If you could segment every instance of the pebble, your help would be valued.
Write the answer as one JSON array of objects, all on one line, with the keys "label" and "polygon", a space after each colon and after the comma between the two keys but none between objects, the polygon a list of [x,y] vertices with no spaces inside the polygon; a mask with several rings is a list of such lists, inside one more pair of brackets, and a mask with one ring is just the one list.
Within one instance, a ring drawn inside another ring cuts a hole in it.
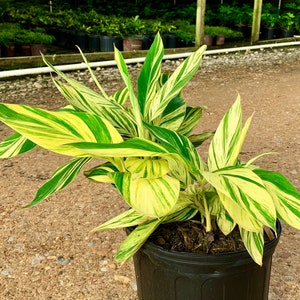
[{"label": "pebble", "polygon": [[46,258],[45,257],[44,255],[36,254],[34,258],[32,259],[31,264],[33,266],[37,265],[39,263]]},{"label": "pebble", "polygon": [[13,270],[11,269],[6,269],[2,271],[1,274],[1,275],[6,276],[11,276],[13,272]]},{"label": "pebble", "polygon": [[125,284],[129,284],[131,281],[131,279],[125,276],[121,275],[115,275],[114,278],[114,280]]}]

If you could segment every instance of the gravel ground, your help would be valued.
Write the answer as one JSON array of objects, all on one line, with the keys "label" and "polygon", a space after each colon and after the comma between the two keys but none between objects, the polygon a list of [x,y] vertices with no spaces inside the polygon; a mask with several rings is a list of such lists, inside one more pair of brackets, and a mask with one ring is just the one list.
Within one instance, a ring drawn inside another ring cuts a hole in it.
[{"label": "gravel ground", "polygon": [[[1,224],[0,241],[0,299],[28,300],[65,299],[76,300],[80,299],[89,300],[137,299],[132,260],[121,266],[114,261],[114,255],[125,234],[122,230],[97,233],[89,233],[92,228],[127,208],[118,195],[109,185],[97,185],[80,177],[70,186],[30,210],[20,211],[20,207],[26,204],[34,197],[36,189],[49,177],[58,165],[68,159],[39,149],[13,159],[0,161],[0,220]],[[245,159],[262,152],[276,151],[276,155],[270,155],[260,161],[261,165],[284,173],[300,190],[299,176],[300,172],[300,125],[299,121],[300,103],[300,47],[272,50],[266,50],[205,57],[202,68],[184,90],[183,95],[190,104],[202,104],[207,106],[199,130],[214,129],[224,113],[233,102],[238,92],[243,100],[244,115],[248,116],[255,112],[247,141],[242,153]],[[300,294],[300,232],[284,224],[282,236],[274,256],[269,298],[271,300],[297,300]],[[18,78],[0,81],[1,102],[24,103],[50,109],[56,109],[66,104],[55,88],[48,74],[39,76]],[[96,69],[96,75],[108,93],[119,87],[121,83],[116,67]],[[71,76],[94,88],[93,82],[85,71],[70,72]],[[163,69],[171,72],[181,61],[165,61]],[[0,123],[0,136],[1,140],[12,132],[4,125]],[[129,67],[131,73],[135,78],[141,66],[137,64]],[[200,149],[205,156],[207,144]]]}]

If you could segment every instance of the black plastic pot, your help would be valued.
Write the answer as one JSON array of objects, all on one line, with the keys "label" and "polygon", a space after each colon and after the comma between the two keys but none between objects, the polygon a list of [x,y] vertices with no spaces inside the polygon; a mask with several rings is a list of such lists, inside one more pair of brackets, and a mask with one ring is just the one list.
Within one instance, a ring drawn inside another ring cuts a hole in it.
[{"label": "black plastic pot", "polygon": [[103,52],[113,52],[114,50],[114,45],[116,42],[116,38],[114,37],[101,35],[100,38],[100,51]]},{"label": "black plastic pot", "polygon": [[246,251],[215,255],[202,255],[164,250],[160,247],[148,242],[143,247],[134,257],[134,261],[138,291],[138,296],[140,300],[247,300],[267,300],[268,296],[269,284],[272,260],[272,256],[278,242],[281,231],[281,226],[279,222],[277,223],[278,233],[278,237],[272,241],[265,244],[263,262],[263,266],[261,267],[255,263]]}]

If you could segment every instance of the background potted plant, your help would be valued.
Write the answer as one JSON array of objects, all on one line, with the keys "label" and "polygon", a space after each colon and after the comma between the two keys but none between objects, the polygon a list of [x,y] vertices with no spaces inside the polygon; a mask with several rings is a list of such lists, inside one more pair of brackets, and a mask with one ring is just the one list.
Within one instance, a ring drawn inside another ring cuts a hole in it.
[{"label": "background potted plant", "polygon": [[279,24],[281,31],[281,36],[282,38],[291,37],[294,35],[294,29],[295,17],[293,13],[289,12],[285,12],[281,15],[280,16],[279,20]]},{"label": "background potted plant", "polygon": [[140,50],[142,49],[142,43],[145,36],[145,34],[146,30],[144,21],[140,19],[138,15],[137,16],[129,18],[123,18],[121,21],[121,27],[120,31],[123,38],[123,50],[125,51]]},{"label": "background potted plant", "polygon": [[15,56],[15,36],[18,30],[19,30],[19,26],[16,24],[7,23],[4,23],[0,24],[0,44],[2,56],[9,57]]},{"label": "background potted plant", "polygon": [[262,8],[261,23],[261,35],[263,39],[273,39],[277,37],[278,33],[277,31],[278,31],[277,27],[280,16],[280,10],[276,7],[275,7],[270,3],[265,3]]},{"label": "background potted plant", "polygon": [[[124,261],[135,255],[138,292],[141,299],[173,299],[175,292],[178,299],[198,299],[201,294],[207,299],[267,299],[272,255],[280,234],[279,218],[300,230],[300,195],[288,180],[279,173],[262,169],[253,164],[264,155],[257,156],[247,162],[240,161],[239,156],[245,137],[251,122],[251,117],[242,125],[241,102],[238,98],[222,119],[210,143],[207,162],[202,159],[196,147],[213,133],[190,134],[201,119],[202,107],[188,107],[181,96],[181,90],[199,68],[206,47],[199,48],[169,76],[161,73],[161,64],[164,53],[162,39],[157,35],[149,51],[137,81],[137,95],[132,83],[124,60],[120,52],[115,48],[115,60],[126,86],[112,95],[107,95],[87,65],[100,93],[94,91],[62,73],[45,60],[46,64],[59,76],[53,78],[55,84],[70,104],[56,112],[15,104],[0,104],[0,120],[15,130],[14,134],[4,140],[0,145],[1,158],[12,157],[32,149],[37,145],[57,153],[74,157],[57,169],[49,180],[39,188],[35,197],[27,207],[33,206],[72,182],[85,164],[95,158],[101,158],[105,161],[86,171],[85,175],[91,180],[114,184],[128,205],[128,210],[94,229],[130,228],[129,233],[116,255],[117,261]],[[208,234],[202,242],[197,241],[197,249],[209,243],[212,237],[216,238],[218,234],[228,235],[237,232],[247,251],[215,255],[204,253],[180,253],[163,248],[161,232],[166,228],[179,225],[184,240],[189,240],[186,233],[191,231],[191,227],[203,228]],[[147,242],[149,238],[157,244]]]}]

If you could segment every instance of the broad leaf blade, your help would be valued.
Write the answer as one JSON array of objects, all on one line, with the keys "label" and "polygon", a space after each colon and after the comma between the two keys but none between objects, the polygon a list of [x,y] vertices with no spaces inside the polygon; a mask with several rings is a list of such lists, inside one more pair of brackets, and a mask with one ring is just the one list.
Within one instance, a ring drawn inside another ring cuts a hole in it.
[{"label": "broad leaf blade", "polygon": [[123,242],[120,247],[116,255],[116,260],[119,261],[125,261],[131,258],[142,246],[147,240],[148,238],[162,222],[162,219],[156,219],[158,220],[153,220],[147,223],[140,225],[131,232]]},{"label": "broad leaf blade", "polygon": [[254,232],[247,231],[240,227],[240,233],[244,244],[248,252],[255,262],[261,266],[262,265],[262,261],[264,242],[263,229],[261,229],[258,233]]},{"label": "broad leaf blade", "polygon": [[[148,52],[138,79],[138,100],[141,112],[145,119],[148,115],[148,111],[144,109],[147,107],[147,103],[154,97],[157,87],[158,89],[157,82],[161,75],[161,62],[164,54],[164,50],[162,41],[159,34],[157,34]],[[144,120],[148,121],[147,119]]]},{"label": "broad leaf blade", "polygon": [[248,119],[243,130],[242,125],[242,114],[240,97],[238,96],[237,100],[227,112],[220,123],[215,133],[209,148],[208,159],[208,166],[210,171],[212,171],[226,167],[235,165],[238,159],[239,154],[243,144],[244,139],[246,135],[251,119]]},{"label": "broad leaf blade", "polygon": [[54,193],[60,191],[75,179],[83,166],[91,159],[89,158],[77,158],[63,164],[56,170],[48,181],[39,188],[34,199],[27,205],[23,208],[28,208],[34,206]]},{"label": "broad leaf blade", "polygon": [[204,167],[202,163],[199,155],[195,148],[191,143],[186,137],[175,132],[167,129],[154,126],[145,123],[145,126],[157,139],[162,145],[168,149],[170,153],[174,153],[179,155],[185,162],[186,164],[193,173],[200,176],[200,172]]},{"label": "broad leaf blade", "polygon": [[79,149],[81,153],[87,156],[92,156],[101,158],[122,157],[147,157],[164,156],[169,154],[168,150],[162,146],[148,140],[140,138],[133,138],[125,141],[121,143],[107,144],[103,143],[83,142],[73,143],[69,144],[70,147]]},{"label": "broad leaf blade", "polygon": [[177,202],[180,188],[179,181],[167,175],[154,178],[135,178],[134,174],[126,173],[116,173],[112,175],[115,184],[118,189],[127,203],[138,212],[152,218],[163,217],[169,213]]},{"label": "broad leaf blade", "polygon": [[32,149],[36,146],[36,144],[32,142],[25,137],[16,132],[10,136],[0,143],[0,158],[7,158],[15,156],[26,152]]},{"label": "broad leaf blade", "polygon": [[134,92],[134,90],[127,67],[123,57],[120,51],[115,47],[115,60],[122,78],[128,90],[129,97],[133,111],[133,114],[135,118],[139,136],[142,137],[144,136],[142,122],[142,115],[140,106],[138,102],[138,100]]},{"label": "broad leaf blade", "polygon": [[191,133],[194,128],[199,122],[202,116],[203,107],[187,107],[186,110],[183,122],[182,123],[178,129],[177,131],[181,134],[187,136]]},{"label": "broad leaf blade", "polygon": [[259,169],[254,169],[254,171],[263,181],[268,191],[272,197],[275,205],[278,216],[282,220],[295,228],[300,229],[300,194],[295,188],[288,180],[285,176],[276,172]]},{"label": "broad leaf blade", "polygon": [[[276,226],[276,210],[272,199],[265,187],[262,181],[254,172],[247,168],[241,167],[236,167],[234,168],[229,168],[210,173],[212,172],[204,172],[205,179],[216,189],[220,196],[224,195],[235,202],[240,208],[246,212],[260,223],[269,227],[275,230]],[[234,217],[235,213],[236,213],[234,209],[231,211],[228,210],[229,215],[236,221]]]},{"label": "broad leaf blade", "polygon": [[99,166],[97,166],[89,170],[84,172],[84,175],[91,180],[95,181],[96,182],[109,183],[113,183],[113,181],[110,175],[112,173],[120,171],[110,162],[107,162]]},{"label": "broad leaf blade", "polygon": [[148,103],[147,111],[149,111],[150,121],[154,120],[161,115],[171,100],[180,93],[180,92],[185,85],[193,76],[199,68],[202,60],[202,56],[206,50],[206,46],[202,46],[183,62],[174,72],[165,83],[158,91],[155,97],[152,101]]},{"label": "broad leaf blade", "polygon": [[96,231],[111,229],[124,228],[128,227],[132,227],[143,224],[150,220],[149,217],[137,212],[133,209],[130,209],[126,211],[113,218],[92,230],[95,232]]},{"label": "broad leaf blade", "polygon": [[122,138],[115,128],[107,121],[98,117],[97,116],[73,111],[64,111],[52,112],[37,108],[14,104],[0,104],[0,119],[9,126],[33,142],[42,147],[52,151],[73,156],[78,156],[83,153],[67,144],[84,141],[109,143],[122,142]]}]

